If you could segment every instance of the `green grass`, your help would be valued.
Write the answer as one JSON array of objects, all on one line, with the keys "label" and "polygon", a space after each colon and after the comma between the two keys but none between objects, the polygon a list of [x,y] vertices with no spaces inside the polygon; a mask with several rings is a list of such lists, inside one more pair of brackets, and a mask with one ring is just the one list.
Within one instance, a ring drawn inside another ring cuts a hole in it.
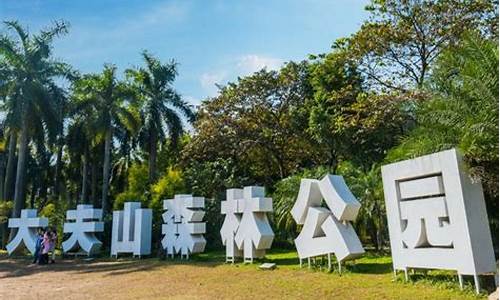
[{"label": "green grass", "polygon": [[[394,279],[391,257],[370,252],[355,261],[350,261],[342,265],[342,273],[338,272],[337,264],[333,258],[333,270],[328,271],[326,258],[313,260],[312,267],[308,268],[306,259],[301,269],[295,250],[274,249],[268,253],[264,259],[256,261],[252,264],[237,263],[233,264],[226,264],[224,251],[212,251],[192,256],[189,261],[178,258],[159,259],[155,257],[138,260],[123,256],[118,260],[110,258],[104,254],[91,262],[86,262],[81,259],[68,259],[51,266],[32,270],[27,267],[30,257],[6,258],[5,254],[0,253],[0,278],[8,279],[4,283],[11,286],[22,285],[21,279],[9,276],[9,272],[20,272],[24,276],[38,276],[40,271],[51,270],[55,280],[62,274],[71,274],[75,284],[63,283],[70,286],[87,281],[91,278],[98,284],[99,293],[109,293],[110,297],[126,297],[132,295],[130,290],[115,288],[122,285],[121,282],[128,282],[131,287],[139,280],[148,280],[133,290],[134,297],[141,298],[146,297],[159,298],[153,292],[172,293],[188,286],[191,294],[180,294],[178,298],[188,298],[193,295],[197,297],[214,298],[212,291],[216,291],[224,298],[239,297],[234,292],[240,290],[257,295],[261,298],[268,294],[272,298],[289,298],[298,299],[314,297],[318,298],[367,299],[484,299],[487,294],[476,295],[471,281],[467,281],[464,292],[459,289],[457,276],[454,272],[438,271],[419,272],[410,276],[410,282],[405,282],[402,272]],[[272,271],[264,271],[257,268],[261,262],[272,262],[277,264],[277,269]],[[164,285],[160,278],[167,278],[175,284]],[[50,281],[51,277],[44,277]]]},{"label": "green grass", "polygon": [[[489,294],[483,289],[481,295],[476,295],[472,278],[464,277],[464,290],[460,290],[458,279],[456,272],[443,270],[421,270],[411,271],[409,277],[409,282],[405,281],[404,274],[400,271],[395,278],[392,267],[392,259],[389,254],[379,254],[372,252],[367,252],[363,257],[344,263],[341,268],[341,272],[339,273],[337,261],[332,255],[332,270],[328,270],[327,258],[313,260],[311,264],[311,268],[308,268],[307,260],[303,260],[302,268],[300,267],[298,257],[296,251],[285,249],[273,249],[267,253],[264,259],[257,260],[252,264],[244,263],[240,262],[235,264],[240,268],[245,269],[252,269],[261,263],[266,262],[276,263],[279,269],[294,270],[306,270],[313,273],[319,272],[334,277],[346,277],[355,279],[361,275],[382,275],[387,278],[391,277],[392,286],[387,288],[404,288],[409,286],[413,286],[425,289],[447,290],[454,294],[468,298],[476,298],[481,299]],[[192,257],[192,262],[214,262],[225,263],[225,252],[221,251],[209,251]],[[490,290],[493,283],[493,278],[487,278],[486,280]],[[175,259],[175,263],[189,263],[191,262]]]}]

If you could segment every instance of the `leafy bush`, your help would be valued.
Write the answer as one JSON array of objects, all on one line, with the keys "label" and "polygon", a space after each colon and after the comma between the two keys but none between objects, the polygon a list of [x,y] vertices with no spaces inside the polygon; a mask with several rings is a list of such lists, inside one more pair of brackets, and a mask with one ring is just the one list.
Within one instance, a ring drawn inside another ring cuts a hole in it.
[{"label": "leafy bush", "polygon": [[181,194],[186,192],[184,181],[181,171],[172,168],[168,168],[167,172],[154,184],[151,187],[151,202],[149,206],[154,209],[162,210],[163,204],[163,200],[173,198],[175,194]]},{"label": "leafy bush", "polygon": [[136,163],[131,166],[128,171],[127,179],[128,183],[128,187],[125,191],[121,193],[116,196],[113,205],[113,209],[118,210],[123,209],[123,204],[126,202],[135,202],[140,201],[144,206],[148,206],[149,202],[149,187],[148,170],[147,165],[143,164]]},{"label": "leafy bush", "polygon": [[154,184],[150,186],[150,193],[151,199],[148,206],[153,210],[153,223],[152,227],[153,249],[161,251],[161,242],[162,236],[161,229],[163,222],[162,216],[163,210],[163,200],[169,199],[173,198],[175,194],[181,194],[186,192],[183,176],[181,171],[174,169],[170,167],[162,177]]},{"label": "leafy bush", "polygon": [[371,243],[377,250],[381,250],[387,237],[388,240],[386,214],[380,166],[375,164],[367,170],[357,167],[349,162],[344,162],[339,166],[338,173],[343,176],[349,188],[361,204],[360,210],[354,225],[358,234],[362,240],[366,240],[367,236]]},{"label": "leafy bush", "polygon": [[144,194],[140,194],[134,191],[131,191],[127,190],[117,195],[114,201],[113,205],[113,209],[116,210],[122,210],[125,202],[141,202],[143,206],[147,206],[148,205],[148,201]]},{"label": "leafy bush", "polygon": [[11,201],[3,201],[5,202],[0,202],[0,224],[7,222],[13,206],[13,202]]}]

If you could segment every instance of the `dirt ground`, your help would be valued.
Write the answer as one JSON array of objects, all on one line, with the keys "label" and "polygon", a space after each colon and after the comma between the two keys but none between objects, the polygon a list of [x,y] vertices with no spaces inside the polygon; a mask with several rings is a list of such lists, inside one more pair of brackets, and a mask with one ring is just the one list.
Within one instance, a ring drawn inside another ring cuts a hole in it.
[{"label": "dirt ground", "polygon": [[158,259],[127,259],[119,260],[103,259],[87,262],[81,259],[73,260],[59,260],[56,264],[45,266],[29,265],[29,260],[0,257],[0,299],[177,299],[349,299],[442,299],[475,298],[475,296],[457,291],[424,285],[393,282],[391,272],[384,272],[368,274],[350,273],[341,276],[337,274],[298,268],[294,266],[284,266],[272,271],[260,271],[257,265],[229,265],[218,262],[196,262],[162,261]]}]

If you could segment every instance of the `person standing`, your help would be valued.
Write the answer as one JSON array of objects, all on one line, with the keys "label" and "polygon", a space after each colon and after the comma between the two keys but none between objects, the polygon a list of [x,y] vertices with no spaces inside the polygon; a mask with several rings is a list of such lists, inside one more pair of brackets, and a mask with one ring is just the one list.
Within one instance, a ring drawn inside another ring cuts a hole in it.
[{"label": "person standing", "polygon": [[50,250],[51,245],[50,244],[51,239],[50,236],[50,230],[51,229],[47,228],[43,236],[42,246],[41,250],[41,254],[39,257],[38,263],[41,265],[47,264],[48,262],[48,254]]},{"label": "person standing", "polygon": [[43,243],[43,239],[44,233],[42,229],[40,227],[37,232],[37,236],[35,246],[35,250],[33,264],[35,264],[38,262],[39,262],[42,250]]},{"label": "person standing", "polygon": [[51,251],[51,263],[55,263],[55,247],[57,243],[57,238],[58,238],[56,229],[53,227],[51,228],[50,237],[50,246],[49,251]]}]

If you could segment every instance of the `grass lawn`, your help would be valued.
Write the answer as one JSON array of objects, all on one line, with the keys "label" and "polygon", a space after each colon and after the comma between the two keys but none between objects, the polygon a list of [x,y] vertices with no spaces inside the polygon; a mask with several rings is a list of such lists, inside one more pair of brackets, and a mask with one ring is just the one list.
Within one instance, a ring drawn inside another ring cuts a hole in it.
[{"label": "grass lawn", "polygon": [[344,266],[342,276],[335,269],[330,273],[318,265],[309,270],[306,264],[300,269],[295,251],[283,251],[273,250],[266,257],[265,262],[275,262],[278,266],[276,270],[264,271],[258,269],[258,264],[225,264],[222,252],[211,252],[195,256],[189,261],[156,258],[142,259],[123,258],[117,260],[103,257],[90,261],[79,259],[59,259],[56,264],[47,266],[29,265],[30,259],[26,257],[9,258],[4,254],[0,254],[0,299],[34,299],[38,298],[51,299],[88,299],[103,298],[126,299],[148,298],[201,299],[213,298],[234,299],[327,299],[472,299],[485,298],[486,294],[476,296],[469,281],[465,291],[459,291],[456,277],[452,273],[433,271],[424,276],[420,274],[413,275],[411,282],[405,284],[402,274],[394,281],[392,270],[391,257],[368,255]]}]

